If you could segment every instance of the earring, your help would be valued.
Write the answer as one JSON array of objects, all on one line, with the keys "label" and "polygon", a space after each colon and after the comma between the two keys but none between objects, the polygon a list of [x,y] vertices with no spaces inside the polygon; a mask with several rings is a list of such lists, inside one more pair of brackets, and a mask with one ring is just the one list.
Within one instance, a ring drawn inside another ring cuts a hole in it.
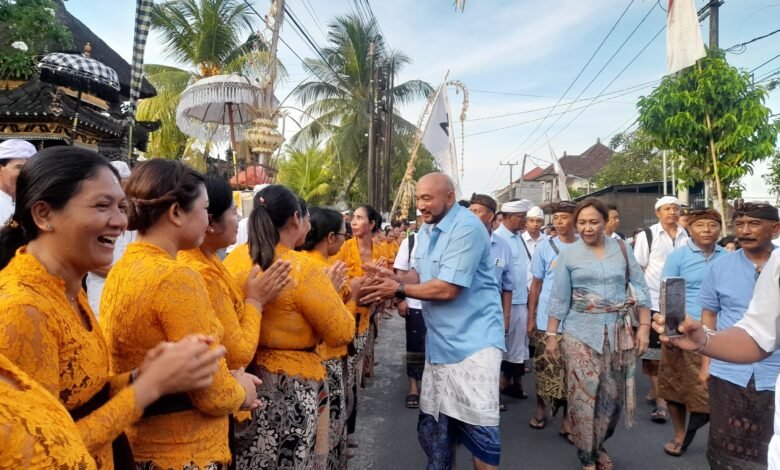
[{"label": "earring", "polygon": [[47,230],[52,231],[53,231],[53,227],[54,228],[52,224],[47,224]]},{"label": "earring", "polygon": [[215,232],[214,231],[214,229],[210,227],[209,229],[208,227],[208,232],[211,233]]}]

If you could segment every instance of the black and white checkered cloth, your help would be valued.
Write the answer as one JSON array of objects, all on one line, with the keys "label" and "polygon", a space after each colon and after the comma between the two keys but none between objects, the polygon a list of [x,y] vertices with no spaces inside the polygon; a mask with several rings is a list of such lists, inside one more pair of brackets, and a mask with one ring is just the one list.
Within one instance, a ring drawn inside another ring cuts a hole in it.
[{"label": "black and white checkered cloth", "polygon": [[[85,82],[93,82],[117,91],[121,89],[116,71],[112,68],[94,59],[82,55],[56,52],[48,54],[42,58],[38,65],[40,69],[54,75],[58,75],[60,79],[64,82],[63,85],[70,86],[69,80],[77,82],[82,80]],[[50,80],[56,83],[58,80]]]},{"label": "black and white checkered cloth", "polygon": [[137,0],[132,63],[130,88],[129,95],[130,93],[129,115],[130,119],[134,121],[136,107],[140,94],[141,84],[144,74],[143,70],[145,49],[146,43],[150,28],[153,0]]}]

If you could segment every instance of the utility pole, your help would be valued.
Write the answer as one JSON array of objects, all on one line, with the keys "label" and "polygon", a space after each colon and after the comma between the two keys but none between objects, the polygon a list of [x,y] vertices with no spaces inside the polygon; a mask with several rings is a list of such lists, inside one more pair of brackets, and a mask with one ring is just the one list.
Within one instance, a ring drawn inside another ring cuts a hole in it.
[{"label": "utility pole", "polygon": [[519,179],[518,191],[520,199],[524,197],[523,196],[522,190],[525,172],[526,165],[526,161],[528,156],[528,154],[524,154],[523,157],[521,168],[521,175]]},{"label": "utility pole", "polygon": [[709,45],[710,49],[719,49],[719,7],[725,2],[722,0],[711,0],[709,4]]},{"label": "utility pole", "polygon": [[514,197],[514,193],[513,189],[514,189],[513,167],[518,165],[518,163],[516,162],[500,162],[500,166],[509,166],[510,173],[509,194],[509,201],[510,201],[515,198]]},{"label": "utility pole", "polygon": [[369,111],[368,150],[367,172],[368,194],[368,203],[373,206],[375,205],[376,190],[375,185],[376,181],[375,176],[376,171],[375,150],[375,107],[375,92],[376,80],[374,68],[375,44],[371,42],[369,48],[369,66],[370,76],[368,101]]},{"label": "utility pole", "polygon": [[[386,64],[384,70],[386,71],[384,97],[384,145],[383,174],[382,211],[387,212],[391,210],[390,195],[391,186],[390,182],[391,178],[392,143],[393,129],[394,105],[393,89],[394,87],[394,60]],[[389,214],[391,218],[393,214]]]}]

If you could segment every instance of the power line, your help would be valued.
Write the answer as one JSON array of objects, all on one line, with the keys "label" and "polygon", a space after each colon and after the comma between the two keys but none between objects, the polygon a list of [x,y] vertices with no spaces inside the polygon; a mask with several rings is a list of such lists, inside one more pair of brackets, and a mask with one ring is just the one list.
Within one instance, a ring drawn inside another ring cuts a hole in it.
[{"label": "power line", "polygon": [[[468,119],[467,122],[495,119],[517,115],[526,114],[549,109],[555,106],[547,106],[523,111],[508,113],[501,115],[487,116]],[[660,78],[652,81],[639,84],[619,90],[607,93],[606,95],[618,94],[627,91],[637,91],[660,82]],[[572,100],[571,103],[591,100],[592,97]]]},{"label": "power line", "polygon": [[[759,36],[747,41],[742,43],[736,44],[724,50],[724,51],[738,54],[743,53],[747,45],[766,38],[778,33],[780,33],[780,28],[769,33]],[[739,50],[739,52],[736,51]]]},{"label": "power line", "polygon": [[[556,108],[579,79],[612,34],[615,30],[617,26],[630,8],[634,2],[634,0],[632,0],[623,11],[617,20],[613,25],[592,55],[578,73],[558,100],[555,106]],[[543,119],[532,132],[509,154],[507,158],[511,157],[518,149],[520,149],[541,126],[544,121]],[[553,108],[551,108],[544,120],[552,113]]]},{"label": "power line", "polygon": [[769,59],[758,66],[752,69],[751,72],[752,73],[761,68],[780,57],[780,54],[777,55]]},{"label": "power line", "polygon": [[327,34],[324,30],[321,24],[316,15],[314,8],[311,4],[309,0],[302,0],[302,2],[309,15],[312,19],[315,25],[319,30],[322,34],[324,39],[327,40]]},{"label": "power line", "polygon": [[[657,6],[657,4],[653,4],[645,15],[615,51],[609,59],[593,78],[590,81],[577,97],[578,100],[584,92],[590,87],[606,68],[615,58],[644,23]],[[528,147],[532,146],[551,130],[561,119],[563,115],[559,115],[554,122],[549,125],[544,132],[537,137]],[[571,102],[568,106],[567,111],[572,107]],[[595,99],[601,96],[600,94],[593,99]],[[610,84],[614,83],[614,79]],[[604,90],[602,90],[603,95]]]}]

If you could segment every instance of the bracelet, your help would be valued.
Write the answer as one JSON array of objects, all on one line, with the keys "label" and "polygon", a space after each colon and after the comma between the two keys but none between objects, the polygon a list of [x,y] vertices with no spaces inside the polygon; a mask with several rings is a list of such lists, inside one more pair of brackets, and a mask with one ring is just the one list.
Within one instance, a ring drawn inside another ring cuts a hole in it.
[{"label": "bracelet", "polygon": [[705,325],[703,326],[703,330],[705,333],[705,343],[700,347],[693,352],[698,353],[699,353],[708,345],[709,339],[710,337],[715,335],[715,331]]},{"label": "bracelet", "polygon": [[555,332],[545,332],[545,337],[555,337],[559,336],[559,333]]},{"label": "bracelet", "polygon": [[648,327],[652,325],[649,323],[645,323],[641,322],[640,321],[639,326],[648,326]]}]

